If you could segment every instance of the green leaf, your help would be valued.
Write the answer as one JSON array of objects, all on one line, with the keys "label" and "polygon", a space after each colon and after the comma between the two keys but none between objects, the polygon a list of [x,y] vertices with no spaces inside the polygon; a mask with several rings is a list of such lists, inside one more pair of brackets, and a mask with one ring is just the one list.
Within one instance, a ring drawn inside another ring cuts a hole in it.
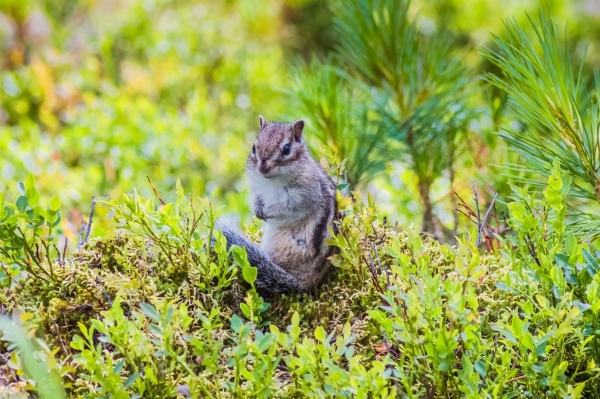
[{"label": "green leaf", "polygon": [[29,173],[25,180],[24,185],[24,189],[27,190],[32,189],[30,188],[35,188],[35,179],[33,175],[34,174]]},{"label": "green leaf", "polygon": [[570,265],[569,261],[569,257],[563,254],[558,254],[554,256],[557,265],[562,268],[565,273],[565,277],[568,282],[574,285],[578,285],[577,275],[574,270],[573,266]]},{"label": "green leaf", "polygon": [[51,354],[44,351],[29,338],[29,334],[22,327],[6,316],[0,316],[0,332],[4,340],[9,342],[17,349],[19,356],[25,375],[35,382],[35,386],[39,387],[37,393],[41,399],[62,399],[66,398],[60,375],[56,368],[56,361]]},{"label": "green leaf", "polygon": [[84,349],[85,345],[83,339],[78,335],[74,335],[72,340],[70,343],[70,347],[78,351],[82,351]]},{"label": "green leaf", "polygon": [[166,216],[167,220],[169,221],[171,220],[169,217],[171,213],[173,208],[173,204],[172,203],[168,203],[162,207],[161,212],[162,214]]},{"label": "green leaf", "polygon": [[253,285],[257,278],[257,267],[247,266],[242,269],[242,274],[245,281]]},{"label": "green leaf", "polygon": [[511,218],[512,218],[516,221],[522,222],[525,217],[527,213],[527,211],[525,207],[522,203],[518,203],[514,202],[515,203],[509,203],[508,206]]},{"label": "green leaf", "polygon": [[520,343],[528,349],[532,351],[532,353],[535,349],[535,347],[533,337],[530,332],[525,332],[522,336],[520,340]]},{"label": "green leaf", "polygon": [[161,318],[160,314],[159,313],[155,307],[150,304],[146,303],[140,303],[140,308],[145,315],[151,319],[157,322],[160,322]]},{"label": "green leaf", "polygon": [[581,312],[584,312],[590,309],[591,307],[591,305],[587,303],[585,303],[578,301],[572,301],[573,305],[578,308]]},{"label": "green leaf", "polygon": [[49,205],[49,209],[55,212],[56,212],[60,209],[61,205],[61,201],[59,196],[53,196],[50,201]]},{"label": "green leaf", "polygon": [[183,188],[181,185],[180,180],[181,179],[177,178],[176,183],[176,193],[178,197],[183,198],[185,197],[185,193]]},{"label": "green leaf", "polygon": [[570,191],[572,179],[569,173],[566,172],[562,174],[562,179],[563,185],[561,189],[561,194],[563,198],[567,197]]},{"label": "green leaf", "polygon": [[545,351],[547,346],[548,339],[550,338],[550,335],[547,335],[538,341],[536,346],[535,348],[534,355],[537,357],[541,356]]},{"label": "green leaf", "polygon": [[[25,212],[27,215],[29,220],[32,221],[36,218],[37,218],[38,214],[37,212],[37,208],[34,208],[34,209],[30,209]],[[33,210],[35,209],[35,211]]]},{"label": "green leaf", "polygon": [[246,318],[250,319],[251,315],[251,311],[250,307],[246,304],[245,303],[241,303],[240,306],[240,310],[241,308],[242,312]]},{"label": "green leaf", "polygon": [[478,374],[483,378],[485,378],[486,374],[487,374],[485,362],[479,360],[474,363],[474,367]]},{"label": "green leaf", "polygon": [[140,372],[136,372],[132,374],[125,380],[123,387],[124,385],[124,388],[128,388],[134,383],[137,378],[141,376],[141,374]]},{"label": "green leaf", "polygon": [[242,268],[242,270],[250,266],[245,248],[244,248],[237,246],[232,246],[231,248],[231,252],[233,257],[236,264]]},{"label": "green leaf", "polygon": [[54,220],[50,223],[52,223],[51,226],[54,227],[55,227],[60,223],[61,219],[61,214],[59,211],[54,218]]},{"label": "green leaf", "polygon": [[298,326],[299,324],[299,313],[296,311],[295,311],[292,317],[292,325],[294,326]]},{"label": "green leaf", "polygon": [[526,216],[523,220],[523,229],[528,232],[534,229],[538,226],[539,221],[535,216],[530,214]]},{"label": "green leaf", "polygon": [[571,256],[575,254],[577,250],[577,240],[575,236],[572,232],[570,232],[566,235],[565,242],[565,249],[568,255]]},{"label": "green leaf", "polygon": [[500,289],[498,290],[506,291],[514,293],[518,293],[517,291],[504,282],[499,282],[495,284],[496,288]]},{"label": "green leaf", "polygon": [[238,316],[235,313],[231,318],[231,328],[234,332],[239,333],[244,324],[243,320]]},{"label": "green leaf", "polygon": [[276,338],[273,334],[266,334],[265,336],[260,339],[257,345],[257,348],[261,354],[262,353],[265,352],[272,345]]},{"label": "green leaf", "polygon": [[585,261],[585,267],[591,277],[593,277],[597,274],[600,267],[597,261],[587,249],[583,248],[582,251]]},{"label": "green leaf", "polygon": [[112,372],[119,375],[123,368],[125,363],[125,359],[120,359],[114,367]]},{"label": "green leaf", "polygon": [[84,323],[80,322],[77,323],[80,330],[84,336],[85,337],[89,336],[88,335],[88,331],[87,327]]},{"label": "green leaf", "polygon": [[577,383],[573,389],[573,398],[580,398],[585,387],[586,383],[585,381]]},{"label": "green leaf", "polygon": [[29,206],[34,207],[38,205],[40,197],[39,192],[33,187],[27,189],[26,194],[25,194],[28,200]]},{"label": "green leaf", "polygon": [[499,332],[510,342],[514,344],[517,344],[518,342],[516,338],[513,334],[513,333],[508,330],[501,328],[503,327],[497,326],[491,326],[492,330]]},{"label": "green leaf", "polygon": [[21,196],[17,199],[16,204],[16,206],[19,211],[23,213],[24,213],[27,208],[28,204],[28,201],[26,197],[25,196]]},{"label": "green leaf", "polygon": [[348,183],[342,183],[337,186],[338,191],[339,190],[342,191],[350,186],[350,184]]},{"label": "green leaf", "polygon": [[326,333],[323,327],[321,326],[320,326],[315,329],[314,334],[315,337],[319,342],[324,343],[326,338]]},{"label": "green leaf", "polygon": [[598,297],[600,289],[600,287],[598,283],[594,280],[586,287],[586,295],[589,302],[592,303],[596,302],[599,298]]}]

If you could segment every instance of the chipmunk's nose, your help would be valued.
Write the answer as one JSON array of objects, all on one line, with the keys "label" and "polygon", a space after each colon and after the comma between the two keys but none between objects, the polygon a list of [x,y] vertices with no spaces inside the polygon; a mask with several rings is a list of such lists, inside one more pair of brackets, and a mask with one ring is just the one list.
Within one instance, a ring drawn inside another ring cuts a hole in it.
[{"label": "chipmunk's nose", "polygon": [[261,160],[261,163],[259,167],[260,172],[264,174],[268,173],[271,169],[272,166],[272,162],[269,160],[263,160],[265,159]]}]

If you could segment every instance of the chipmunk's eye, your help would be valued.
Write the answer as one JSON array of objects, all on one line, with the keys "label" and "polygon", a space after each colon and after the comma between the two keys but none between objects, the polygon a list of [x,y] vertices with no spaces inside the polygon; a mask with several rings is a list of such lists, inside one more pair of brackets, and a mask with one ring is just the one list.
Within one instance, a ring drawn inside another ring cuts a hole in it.
[{"label": "chipmunk's eye", "polygon": [[254,144],[252,148],[252,153],[255,154],[256,154],[256,148]]},{"label": "chipmunk's eye", "polygon": [[289,144],[287,144],[283,147],[282,151],[282,155],[285,156],[289,155],[290,153],[290,148]]}]

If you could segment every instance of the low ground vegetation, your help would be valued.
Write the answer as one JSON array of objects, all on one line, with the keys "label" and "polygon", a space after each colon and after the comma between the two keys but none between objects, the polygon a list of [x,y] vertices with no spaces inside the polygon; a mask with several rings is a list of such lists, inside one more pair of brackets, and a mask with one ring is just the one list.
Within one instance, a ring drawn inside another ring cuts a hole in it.
[{"label": "low ground vegetation", "polygon": [[[34,180],[28,178],[15,202],[4,199],[0,221],[2,265],[11,275],[2,281],[1,301],[5,315],[0,324],[3,334],[0,376],[6,398],[31,393],[42,398],[75,397],[153,398],[186,397],[472,397],[593,397],[599,390],[600,277],[597,273],[600,254],[597,243],[582,242],[564,228],[565,198],[570,189],[570,176],[561,173],[557,163],[542,194],[515,189],[504,234],[496,234],[494,251],[484,251],[476,244],[483,239],[476,226],[452,248],[412,229],[401,231],[386,222],[371,198],[337,198],[346,213],[330,243],[341,250],[332,259],[336,272],[315,292],[298,295],[268,295],[254,290],[256,270],[248,264],[244,251],[235,247],[229,257],[221,235],[212,231],[215,214],[208,199],[189,198],[178,184],[176,202],[163,204],[134,194],[96,206],[109,206],[121,225],[116,236],[90,239],[67,257],[56,247],[52,226],[61,208],[56,200],[46,206],[37,202]],[[254,223],[244,227],[253,238],[260,240],[260,230]]]}]

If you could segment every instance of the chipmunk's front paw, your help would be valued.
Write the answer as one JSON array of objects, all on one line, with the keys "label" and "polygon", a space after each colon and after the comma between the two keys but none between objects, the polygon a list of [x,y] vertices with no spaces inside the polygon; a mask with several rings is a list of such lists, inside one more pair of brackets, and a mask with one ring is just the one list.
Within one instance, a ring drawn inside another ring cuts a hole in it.
[{"label": "chipmunk's front paw", "polygon": [[261,197],[259,195],[256,200],[254,204],[254,210],[255,216],[261,220],[266,221],[267,217],[266,212],[265,214],[264,204]]},{"label": "chipmunk's front paw", "polygon": [[265,221],[266,221],[268,217],[267,216],[264,212],[264,209],[262,208],[256,210],[255,215],[258,219]]}]

